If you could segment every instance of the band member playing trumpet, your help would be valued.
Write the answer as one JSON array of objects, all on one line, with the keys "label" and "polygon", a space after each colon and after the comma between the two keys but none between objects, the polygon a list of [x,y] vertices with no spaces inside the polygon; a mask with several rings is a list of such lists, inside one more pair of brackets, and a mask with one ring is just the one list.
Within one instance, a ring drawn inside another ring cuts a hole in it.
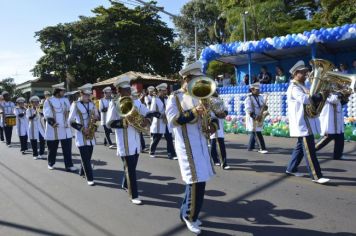
[{"label": "band member playing trumpet", "polygon": [[70,104],[68,99],[63,97],[65,91],[64,87],[54,88],[53,96],[49,98],[45,101],[43,110],[46,121],[45,138],[47,140],[48,152],[48,169],[53,171],[56,160],[57,153],[59,142],[61,142],[62,149],[64,160],[65,167],[67,171],[76,171],[77,169],[72,162],[72,136],[71,129],[68,123],[68,117],[70,108]]},{"label": "band member playing trumpet", "polygon": [[301,176],[303,175],[298,172],[298,167],[303,157],[304,157],[311,177],[314,182],[321,184],[324,184],[330,180],[326,178],[323,178],[320,166],[316,154],[315,147],[314,134],[320,134],[320,125],[318,119],[309,117],[306,110],[307,105],[320,103],[323,99],[323,94],[319,93],[310,96],[309,91],[305,86],[306,75],[308,70],[303,61],[299,61],[289,70],[293,77],[293,79],[290,84],[287,91],[287,100],[289,111],[289,121],[290,137],[297,137],[297,143],[292,155],[286,171],[286,175]]},{"label": "band member playing trumpet", "polygon": [[120,78],[115,84],[120,97],[118,101],[112,101],[109,106],[106,125],[115,130],[117,147],[117,155],[120,156],[123,162],[125,174],[122,180],[122,188],[128,191],[132,203],[138,205],[142,204],[142,202],[138,197],[136,174],[136,168],[138,161],[139,154],[141,150],[140,134],[139,132],[150,124],[150,118],[155,115],[159,117],[159,114],[149,113],[148,108],[138,100],[134,100],[131,96],[130,78],[126,77],[124,78]]},{"label": "band member playing trumpet", "polygon": [[327,145],[330,141],[334,140],[334,144],[333,159],[337,160],[344,159],[343,153],[344,147],[344,120],[342,106],[348,103],[348,94],[345,95],[339,92],[340,93],[334,93],[329,95],[323,108],[320,114],[319,118],[321,126],[321,133],[324,137],[320,139],[316,146],[316,151],[320,150]]},{"label": "band member playing trumpet", "polygon": [[69,122],[76,132],[75,137],[75,143],[78,148],[80,152],[81,160],[81,169],[80,173],[85,175],[88,185],[93,186],[94,184],[93,172],[91,162],[93,151],[95,144],[95,132],[97,127],[96,124],[99,115],[94,103],[90,101],[91,90],[87,89],[82,89],[84,90],[80,90],[80,96],[79,101],[74,101],[71,106],[69,116]]},{"label": "band member playing trumpet", "polygon": [[197,84],[202,76],[202,80],[207,80],[202,71],[202,64],[198,61],[188,66],[179,72],[183,79],[182,88],[176,91],[168,98],[166,114],[168,122],[173,128],[175,139],[175,147],[181,172],[182,178],[186,185],[185,196],[181,208],[180,216],[190,231],[197,234],[201,232],[200,227],[201,223],[198,217],[203,204],[206,182],[210,180],[214,175],[213,164],[211,160],[208,145],[208,137],[217,130],[217,121],[206,124],[204,120],[208,112],[202,102],[191,94],[192,91],[203,92],[207,90],[213,92],[211,88],[216,83],[212,80],[208,83],[203,82],[202,89],[193,85],[191,91],[189,88],[194,79],[198,79]]},{"label": "band member playing trumpet", "polygon": [[167,143],[167,151],[169,159],[177,159],[173,143],[172,130],[168,125],[166,115],[165,113],[166,109],[167,97],[166,99],[167,91],[167,87],[168,87],[166,83],[162,83],[156,87],[158,92],[158,96],[153,97],[150,109],[150,111],[154,112],[158,112],[162,115],[158,118],[153,118],[152,124],[150,128],[151,138],[150,153],[150,157],[155,157],[155,153],[157,146],[163,134],[165,138]]},{"label": "band member playing trumpet", "polygon": [[[36,161],[36,159],[41,159],[44,154],[45,146],[44,134],[45,134],[44,128],[44,124],[42,118],[40,114],[40,109],[39,105],[40,99],[38,96],[32,96],[29,100],[29,101],[31,105],[27,108],[26,112],[26,116],[29,121],[28,134],[31,144],[33,152],[33,157]],[[38,141],[39,143],[39,153],[38,150]]]},{"label": "band member playing trumpet", "polygon": [[104,97],[100,99],[99,104],[99,109],[101,116],[101,125],[103,126],[105,134],[104,143],[105,147],[107,143],[109,144],[109,148],[111,149],[115,148],[111,140],[110,135],[112,132],[112,130],[106,126],[106,119],[109,105],[112,99],[112,91],[111,87],[106,87],[103,89]]},{"label": "band member playing trumpet", "polygon": [[[224,138],[224,120],[228,113],[226,108],[224,106],[224,111],[220,112],[221,113],[216,114],[212,112],[212,116],[214,116],[218,118],[219,124],[218,130],[210,136],[211,144],[211,156],[215,164],[215,165],[219,165],[225,170],[231,169],[229,168],[231,167],[227,164],[226,151],[225,143]],[[217,99],[219,99],[217,93],[213,94],[213,96]]]},{"label": "band member playing trumpet", "polygon": [[16,125],[16,117],[14,116],[14,112],[15,104],[10,100],[10,96],[8,92],[3,90],[2,94],[4,101],[2,105],[1,123],[3,124],[3,128],[4,130],[6,143],[8,147],[11,147],[11,143],[13,127],[14,126]]},{"label": "band member playing trumpet", "polygon": [[21,149],[20,150],[24,155],[28,148],[27,145],[27,141],[28,137],[27,133],[28,129],[28,121],[26,115],[25,100],[26,102],[25,98],[21,97],[20,97],[16,99],[17,106],[14,110],[14,113],[16,117],[16,127],[17,133],[19,137]]},{"label": "band member playing trumpet", "polygon": [[252,151],[255,147],[255,142],[257,141],[259,148],[259,153],[264,154],[268,152],[266,149],[265,142],[261,131],[263,130],[263,122],[265,117],[263,117],[263,106],[267,111],[267,107],[263,97],[260,93],[260,83],[255,83],[250,85],[251,94],[248,95],[245,100],[246,122],[246,130],[251,133],[248,146],[248,151]]}]

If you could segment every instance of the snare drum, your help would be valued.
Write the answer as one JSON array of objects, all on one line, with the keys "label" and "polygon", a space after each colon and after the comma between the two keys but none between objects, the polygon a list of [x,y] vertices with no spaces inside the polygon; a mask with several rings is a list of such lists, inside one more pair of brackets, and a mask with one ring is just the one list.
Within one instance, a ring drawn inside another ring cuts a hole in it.
[{"label": "snare drum", "polygon": [[12,116],[12,115],[10,116],[6,116],[5,119],[5,126],[16,126],[16,116]]}]

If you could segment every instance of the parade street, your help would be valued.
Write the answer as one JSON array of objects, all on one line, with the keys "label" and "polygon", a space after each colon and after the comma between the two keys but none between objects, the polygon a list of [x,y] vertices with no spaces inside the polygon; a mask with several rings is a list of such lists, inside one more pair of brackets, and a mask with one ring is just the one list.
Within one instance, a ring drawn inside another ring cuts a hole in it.
[{"label": "parade street", "polygon": [[[108,235],[192,235],[179,220],[179,210],[184,190],[180,175],[177,161],[166,159],[164,151],[165,141],[162,139],[156,158],[150,158],[147,153],[141,154],[137,170],[139,195],[145,205],[139,206],[131,204],[125,191],[120,189],[123,170],[121,160],[115,155],[115,151],[101,145],[95,146],[93,155],[95,187],[88,186],[85,180],[74,173],[65,172],[61,156],[55,166],[55,170],[48,170],[46,160],[33,160],[31,154],[21,155],[17,143],[11,149],[0,143],[0,206],[1,210],[0,227],[1,235]],[[328,146],[318,155],[324,175],[332,180],[326,186],[313,183],[307,174],[303,177],[288,177],[283,173],[295,143],[294,139],[267,137],[266,143],[270,153],[263,155],[256,152],[246,152],[247,136],[229,134],[226,138],[229,163],[232,168],[226,171],[216,166],[216,177],[207,184],[206,198],[200,218],[203,222],[201,235],[250,235],[259,236],[274,235],[300,236],[313,235],[356,235],[355,213],[356,209],[356,144],[352,142],[345,143],[345,154],[348,160],[336,161],[331,159],[332,145]],[[80,165],[78,150],[73,144],[73,157],[76,167]],[[97,133],[98,143],[102,144],[102,133]],[[304,160],[300,172],[307,173]]]}]

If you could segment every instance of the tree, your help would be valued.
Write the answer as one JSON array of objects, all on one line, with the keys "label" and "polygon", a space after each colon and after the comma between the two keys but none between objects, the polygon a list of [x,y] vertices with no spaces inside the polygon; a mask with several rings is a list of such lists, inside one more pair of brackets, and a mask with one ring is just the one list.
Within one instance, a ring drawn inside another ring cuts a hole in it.
[{"label": "tree", "polygon": [[47,27],[36,33],[36,37],[41,44],[41,48],[45,54],[37,63],[33,70],[34,76],[44,77],[53,74],[63,80],[68,77],[74,78],[70,82],[75,83],[77,85],[90,82],[95,82],[97,78],[106,79],[131,70],[146,73],[166,75],[177,73],[182,66],[183,58],[180,48],[174,42],[174,35],[173,30],[167,27],[166,23],[162,22],[157,12],[145,7],[137,7],[134,9],[130,9],[119,3],[112,2],[110,8],[98,7],[93,10],[95,17],[80,17],[79,21],[63,24],[59,24],[55,26]]},{"label": "tree", "polygon": [[5,91],[9,92],[10,95],[14,95],[15,90],[16,86],[16,85],[13,78],[5,78],[0,81],[0,95],[1,93],[1,92]]}]

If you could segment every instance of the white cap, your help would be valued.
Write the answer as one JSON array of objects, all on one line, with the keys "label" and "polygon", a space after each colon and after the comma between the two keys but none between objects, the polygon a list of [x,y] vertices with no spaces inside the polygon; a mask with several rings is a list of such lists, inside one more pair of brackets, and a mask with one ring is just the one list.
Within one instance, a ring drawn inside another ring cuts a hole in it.
[{"label": "white cap", "polygon": [[44,91],[44,95],[50,95],[52,94],[48,91]]},{"label": "white cap", "polygon": [[154,86],[150,86],[146,89],[149,91],[154,91],[155,89],[155,87]]},{"label": "white cap", "polygon": [[256,89],[260,89],[260,84],[261,83],[257,82],[252,84],[248,87]]},{"label": "white cap", "polygon": [[40,99],[38,96],[32,96],[31,98],[30,96],[29,102],[31,102],[38,101],[39,103]]},{"label": "white cap", "polygon": [[87,90],[92,90],[93,85],[90,83],[86,83],[88,84],[85,84],[80,87],[78,87],[78,90],[82,90],[80,91]]},{"label": "white cap", "polygon": [[202,65],[201,61],[197,61],[192,64],[188,65],[183,69],[180,71],[179,72],[179,73],[183,78],[189,75],[198,76],[204,75],[204,73],[202,71]]},{"label": "white cap", "polygon": [[17,104],[18,103],[24,102],[27,100],[25,98],[21,97],[20,97],[16,99]]},{"label": "white cap", "polygon": [[107,86],[109,87],[106,87],[101,91],[106,92],[112,92],[112,91],[111,87]]},{"label": "white cap", "polygon": [[289,72],[293,75],[295,72],[300,71],[309,70],[305,65],[304,61],[303,60],[299,60],[290,70]]},{"label": "white cap", "polygon": [[9,94],[9,92],[7,91],[3,91],[2,94],[3,95]]},{"label": "white cap", "polygon": [[116,87],[125,88],[129,88],[131,87],[130,83],[131,79],[128,77],[121,77],[123,78],[119,78],[116,82],[115,80],[114,86]]},{"label": "white cap", "polygon": [[168,83],[163,83],[161,84],[160,84],[157,86],[156,87],[157,90],[167,90],[168,85],[166,84]]},{"label": "white cap", "polygon": [[90,90],[81,90],[80,92],[87,95],[91,95],[92,93],[92,91]]}]

